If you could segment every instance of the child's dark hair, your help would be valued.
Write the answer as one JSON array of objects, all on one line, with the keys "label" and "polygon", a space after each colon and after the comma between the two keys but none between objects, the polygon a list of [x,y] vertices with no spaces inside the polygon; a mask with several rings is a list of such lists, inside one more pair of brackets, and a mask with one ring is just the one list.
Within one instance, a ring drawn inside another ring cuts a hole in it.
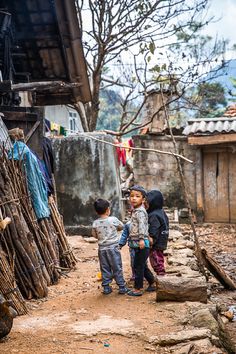
[{"label": "child's dark hair", "polygon": [[137,185],[135,185],[129,189],[131,190],[129,191],[137,191],[141,193],[144,198],[146,198],[147,194],[146,190],[141,186]]},{"label": "child's dark hair", "polygon": [[94,207],[97,214],[100,215],[104,214],[106,211],[110,206],[110,205],[109,201],[102,199],[97,199],[94,203]]}]

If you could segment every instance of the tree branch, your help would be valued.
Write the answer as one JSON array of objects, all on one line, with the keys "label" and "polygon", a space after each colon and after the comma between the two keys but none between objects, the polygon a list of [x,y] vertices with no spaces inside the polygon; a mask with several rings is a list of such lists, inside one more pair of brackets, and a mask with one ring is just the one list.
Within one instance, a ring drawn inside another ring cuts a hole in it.
[{"label": "tree branch", "polygon": [[[187,162],[192,163],[193,163],[193,161],[177,153],[176,153],[165,151],[155,149],[143,148],[133,147],[129,147],[129,149],[137,151],[143,151],[154,152],[154,153],[170,155],[176,158],[177,157]],[[106,141],[86,134],[86,137],[88,137],[92,139],[93,140],[109,145],[116,147],[126,148],[127,150],[127,146],[121,144],[120,143],[118,147],[117,144]]]}]

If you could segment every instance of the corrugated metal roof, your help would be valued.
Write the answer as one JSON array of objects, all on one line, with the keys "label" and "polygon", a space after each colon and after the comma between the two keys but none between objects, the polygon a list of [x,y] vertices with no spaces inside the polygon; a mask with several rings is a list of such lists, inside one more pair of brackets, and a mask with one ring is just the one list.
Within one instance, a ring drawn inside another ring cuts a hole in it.
[{"label": "corrugated metal roof", "polygon": [[188,125],[184,128],[183,133],[185,135],[208,135],[218,133],[235,133],[236,131],[236,118],[218,117],[220,118],[205,118],[193,119],[188,121]]},{"label": "corrugated metal roof", "polygon": [[4,123],[3,122],[1,116],[0,119],[0,146],[4,144],[7,149],[10,149],[12,146],[8,133],[8,131]]}]

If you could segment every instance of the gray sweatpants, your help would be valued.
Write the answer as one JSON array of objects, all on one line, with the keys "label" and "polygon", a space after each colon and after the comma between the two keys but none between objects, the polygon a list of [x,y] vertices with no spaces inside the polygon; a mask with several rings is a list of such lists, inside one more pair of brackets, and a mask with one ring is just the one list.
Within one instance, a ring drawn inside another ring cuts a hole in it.
[{"label": "gray sweatpants", "polygon": [[111,283],[113,278],[114,278],[116,282],[119,287],[124,287],[125,285],[124,277],[123,276],[122,263],[120,251],[120,250],[117,244],[113,248],[105,249],[100,249],[99,247],[98,253],[100,265],[100,267],[102,275],[102,285],[103,287],[107,286]]}]

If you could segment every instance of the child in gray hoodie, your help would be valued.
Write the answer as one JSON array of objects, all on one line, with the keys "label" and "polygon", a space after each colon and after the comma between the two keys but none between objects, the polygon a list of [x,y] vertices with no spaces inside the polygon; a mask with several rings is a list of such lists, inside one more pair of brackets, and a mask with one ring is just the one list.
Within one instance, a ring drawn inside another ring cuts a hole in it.
[{"label": "child in gray hoodie", "polygon": [[98,254],[102,276],[102,285],[104,289],[102,294],[109,295],[112,291],[110,284],[114,278],[116,282],[119,287],[119,294],[125,294],[128,290],[125,285],[124,277],[123,276],[122,263],[119,245],[119,236],[117,231],[123,229],[123,223],[116,218],[117,217],[110,216],[110,204],[107,200],[101,199],[97,199],[94,204],[95,210],[99,217],[99,218],[94,221],[92,227],[92,235],[98,239]]}]

